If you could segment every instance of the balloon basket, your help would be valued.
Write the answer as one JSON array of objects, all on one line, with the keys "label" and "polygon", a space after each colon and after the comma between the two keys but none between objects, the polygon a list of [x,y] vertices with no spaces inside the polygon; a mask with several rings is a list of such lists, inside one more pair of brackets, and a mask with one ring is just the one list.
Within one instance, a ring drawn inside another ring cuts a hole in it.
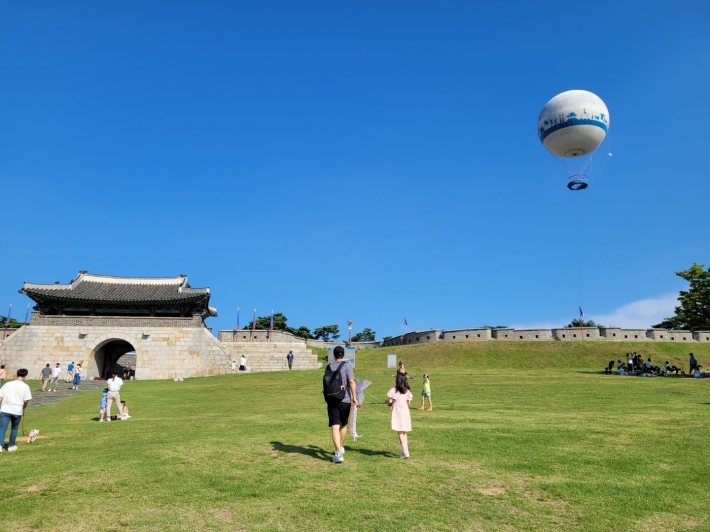
[{"label": "balloon basket", "polygon": [[574,191],[582,190],[588,188],[588,177],[581,175],[574,175],[576,176],[571,176],[568,180],[567,184],[567,188]]}]

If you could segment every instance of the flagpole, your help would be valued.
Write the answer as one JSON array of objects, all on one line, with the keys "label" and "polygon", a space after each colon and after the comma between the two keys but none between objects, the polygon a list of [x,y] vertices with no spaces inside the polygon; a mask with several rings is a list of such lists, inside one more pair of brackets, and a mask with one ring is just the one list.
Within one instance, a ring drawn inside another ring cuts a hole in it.
[{"label": "flagpole", "polygon": [[237,312],[237,322],[235,332],[235,342],[239,341],[238,340],[238,333],[240,329],[239,317],[240,313],[240,307],[238,307]]},{"label": "flagpole", "polygon": [[24,325],[27,325],[27,321],[29,316],[30,304],[28,304],[27,307],[26,314],[24,322]]},{"label": "flagpole", "polygon": [[273,310],[272,308],[270,320],[269,335],[269,340],[270,344],[272,342],[273,328],[274,324],[273,319]]},{"label": "flagpole", "polygon": [[3,340],[5,340],[7,334],[7,330],[10,322],[12,308],[12,304],[10,304],[5,326],[3,334]]}]

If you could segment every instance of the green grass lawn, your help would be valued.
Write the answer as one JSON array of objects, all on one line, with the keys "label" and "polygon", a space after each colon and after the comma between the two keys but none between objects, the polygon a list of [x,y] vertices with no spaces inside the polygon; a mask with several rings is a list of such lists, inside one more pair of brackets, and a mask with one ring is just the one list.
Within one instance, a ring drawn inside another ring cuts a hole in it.
[{"label": "green grass lawn", "polygon": [[[690,349],[710,368],[710,346],[655,344],[481,342],[465,344],[439,344],[361,351],[355,376],[373,381],[358,420],[359,441],[347,440],[344,464],[331,464],[332,448],[321,391],[321,371],[236,375],[199,379],[126,383],[122,394],[134,418],[102,425],[96,422],[100,391],[88,392],[55,404],[27,410],[26,429],[38,428],[43,432],[34,446],[21,442],[17,453],[4,452],[0,461],[0,523],[2,530],[350,530],[520,530],[710,530],[707,506],[710,493],[707,417],[710,412],[710,379],[602,376],[601,367],[634,349],[660,363],[669,360],[686,368]],[[390,430],[385,395],[393,380],[385,362],[387,353],[396,353],[418,377],[411,384],[418,403],[422,373],[430,372],[435,411],[412,410],[411,460],[400,460],[396,434]]]}]

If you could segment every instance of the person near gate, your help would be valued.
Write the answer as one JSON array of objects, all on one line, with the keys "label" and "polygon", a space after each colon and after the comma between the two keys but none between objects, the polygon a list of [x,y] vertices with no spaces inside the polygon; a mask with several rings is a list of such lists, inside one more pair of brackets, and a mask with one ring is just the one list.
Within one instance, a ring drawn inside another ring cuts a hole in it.
[{"label": "person near gate", "polygon": [[123,415],[123,411],[120,398],[120,390],[123,384],[123,380],[118,375],[117,371],[114,371],[111,378],[107,380],[107,385],[108,391],[106,409],[106,421],[111,421],[111,416],[110,414],[112,402],[115,402],[117,410],[117,419],[125,419]]},{"label": "person near gate", "polygon": [[28,370],[23,368],[17,370],[17,376],[16,380],[4,384],[0,390],[0,456],[2,453],[2,448],[7,428],[11,423],[11,428],[10,437],[7,448],[8,452],[13,452],[17,450],[16,441],[18,431],[24,411],[28,403],[32,398],[31,391],[28,385],[24,381],[28,374]]}]

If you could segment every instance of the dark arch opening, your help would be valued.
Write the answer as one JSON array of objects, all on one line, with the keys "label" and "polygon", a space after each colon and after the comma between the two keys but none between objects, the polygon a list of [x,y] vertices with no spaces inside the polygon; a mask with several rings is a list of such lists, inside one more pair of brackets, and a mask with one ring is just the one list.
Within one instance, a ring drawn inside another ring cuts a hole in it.
[{"label": "dark arch opening", "polygon": [[126,368],[131,376],[135,376],[135,349],[130,343],[124,340],[114,340],[108,342],[95,351],[95,359],[98,376],[102,379],[106,379],[110,377],[112,371],[117,371],[121,377],[126,376]]}]

